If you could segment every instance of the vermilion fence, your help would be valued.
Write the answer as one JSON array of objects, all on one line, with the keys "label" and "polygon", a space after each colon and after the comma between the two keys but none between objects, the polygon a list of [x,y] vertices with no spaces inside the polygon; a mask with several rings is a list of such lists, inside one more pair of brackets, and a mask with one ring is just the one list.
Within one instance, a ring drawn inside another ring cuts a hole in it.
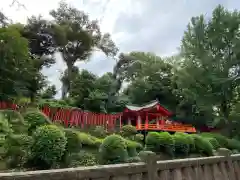
[{"label": "vermilion fence", "polygon": [[[112,114],[96,113],[83,111],[79,109],[56,108],[50,107],[49,107],[45,105],[46,106],[40,107],[39,108],[40,110],[54,122],[58,122],[62,123],[66,126],[74,126],[83,128],[93,126],[103,126],[107,128],[108,129],[112,129],[116,126],[117,120],[118,119],[120,118],[122,114],[120,113],[116,114]],[[4,102],[0,102],[0,109],[8,109],[19,110],[20,108],[21,107],[16,104]]]}]

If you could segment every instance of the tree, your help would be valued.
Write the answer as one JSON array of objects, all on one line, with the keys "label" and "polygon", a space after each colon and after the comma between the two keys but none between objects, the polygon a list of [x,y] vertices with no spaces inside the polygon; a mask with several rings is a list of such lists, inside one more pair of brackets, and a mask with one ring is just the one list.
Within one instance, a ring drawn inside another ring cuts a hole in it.
[{"label": "tree", "polygon": [[184,34],[181,47],[182,56],[184,60],[182,68],[178,72],[178,88],[181,89],[185,96],[194,101],[196,105],[196,109],[200,112],[205,112],[223,120],[228,128],[228,134],[231,134],[232,123],[230,115],[233,103],[236,99],[236,90],[239,86],[239,82],[235,81],[234,77],[238,76],[239,70],[240,44],[238,39],[240,35],[239,27],[240,19],[240,14],[236,11],[232,12],[228,11],[221,6],[219,6],[213,11],[212,18],[207,21],[204,16],[194,17],[189,24],[187,29]]},{"label": "tree", "polygon": [[158,99],[164,104],[170,106],[171,108],[175,108],[177,102],[175,96],[172,92],[172,77],[173,75],[172,70],[172,66],[159,57],[152,53],[134,52],[129,53],[131,54],[122,55],[120,61],[124,62],[118,69],[119,74],[116,76],[120,77],[122,82],[126,80],[129,84],[127,88],[124,91],[125,94],[128,95],[130,101],[135,104],[141,104],[146,103],[153,100]]},{"label": "tree", "polygon": [[45,99],[53,99],[54,97],[57,93],[56,86],[54,85],[50,85],[52,86],[49,86],[45,89],[41,95],[42,98]]},{"label": "tree", "polygon": [[56,42],[59,50],[62,54],[63,58],[66,63],[67,69],[68,84],[62,84],[67,87],[65,91],[62,92],[63,99],[71,88],[71,84],[73,69],[74,65],[76,61],[84,61],[89,59],[95,48],[102,50],[106,55],[111,56],[115,56],[117,52],[115,45],[111,39],[109,34],[102,34],[97,21],[91,21],[86,13],[75,8],[69,6],[65,3],[61,1],[59,8],[56,10],[52,10],[50,13],[55,20],[56,24],[53,28]]},{"label": "tree", "polygon": [[28,92],[28,81],[27,83],[29,77],[35,77],[33,65],[28,52],[28,40],[21,36],[21,35],[15,28],[10,27],[0,28],[0,59],[1,63],[0,70],[0,100],[12,100],[15,96],[20,96]]}]

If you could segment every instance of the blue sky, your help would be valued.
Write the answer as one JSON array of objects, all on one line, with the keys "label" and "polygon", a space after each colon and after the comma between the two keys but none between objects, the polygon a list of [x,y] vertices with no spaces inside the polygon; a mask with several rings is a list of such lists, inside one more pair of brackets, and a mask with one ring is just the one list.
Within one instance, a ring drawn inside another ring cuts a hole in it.
[{"label": "blue sky", "polygon": [[[78,8],[87,12],[92,19],[102,19],[101,26],[102,31],[111,33],[113,39],[119,48],[121,52],[142,51],[148,51],[153,52],[161,56],[167,56],[176,53],[181,41],[182,36],[185,29],[192,16],[203,14],[207,16],[211,16],[211,12],[219,3],[230,10],[239,9],[240,11],[240,1],[234,0],[65,0],[68,2]],[[45,18],[50,18],[48,14],[49,10],[57,7],[59,0],[18,0],[25,5],[26,9],[19,9],[15,6],[9,7],[10,2],[8,1],[1,2],[0,9],[15,21],[25,23],[28,16],[42,14]],[[115,61],[106,57],[101,52],[96,52],[88,63],[77,63],[77,67],[87,69],[99,75],[100,75],[108,71],[112,71]],[[56,85],[59,90],[61,85],[59,78],[60,73],[66,68],[60,54],[56,55],[57,60],[56,64],[50,68],[43,70],[44,74],[48,76],[50,82]],[[104,11],[105,4],[108,3],[107,9]]]}]

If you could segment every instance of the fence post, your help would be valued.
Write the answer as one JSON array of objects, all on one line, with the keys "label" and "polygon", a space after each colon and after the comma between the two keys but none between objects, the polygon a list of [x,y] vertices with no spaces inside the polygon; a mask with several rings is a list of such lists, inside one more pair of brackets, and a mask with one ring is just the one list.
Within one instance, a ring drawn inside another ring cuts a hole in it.
[{"label": "fence post", "polygon": [[148,173],[148,180],[156,180],[158,179],[157,168],[157,159],[155,154],[148,154],[146,158],[144,160],[146,164]]}]

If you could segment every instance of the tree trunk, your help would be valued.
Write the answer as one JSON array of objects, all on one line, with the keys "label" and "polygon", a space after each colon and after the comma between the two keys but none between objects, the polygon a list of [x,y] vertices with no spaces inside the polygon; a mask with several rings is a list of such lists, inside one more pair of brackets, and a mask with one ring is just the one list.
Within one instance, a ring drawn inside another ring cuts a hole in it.
[{"label": "tree trunk", "polygon": [[67,93],[71,90],[71,86],[72,76],[73,65],[71,61],[69,63],[67,60],[67,80],[68,78],[67,84],[63,84],[62,91],[62,99],[65,99],[67,95]]}]

